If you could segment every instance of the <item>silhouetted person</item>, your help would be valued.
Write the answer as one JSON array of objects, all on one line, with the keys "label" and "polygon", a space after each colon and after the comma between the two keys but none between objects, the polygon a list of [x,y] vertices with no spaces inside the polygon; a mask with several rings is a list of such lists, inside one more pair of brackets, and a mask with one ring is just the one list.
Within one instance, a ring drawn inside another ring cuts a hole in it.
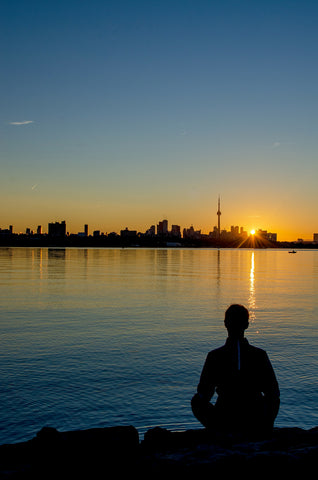
[{"label": "silhouetted person", "polygon": [[[278,384],[271,364],[266,352],[262,349],[251,346],[244,336],[244,332],[249,326],[249,312],[243,305],[230,305],[225,314],[225,325],[228,331],[228,336],[225,345],[208,353],[201,375],[197,390],[191,402],[193,414],[207,428],[217,431],[225,432],[258,433],[270,433],[279,409],[280,395]],[[214,406],[210,401],[216,390],[218,396]]]}]

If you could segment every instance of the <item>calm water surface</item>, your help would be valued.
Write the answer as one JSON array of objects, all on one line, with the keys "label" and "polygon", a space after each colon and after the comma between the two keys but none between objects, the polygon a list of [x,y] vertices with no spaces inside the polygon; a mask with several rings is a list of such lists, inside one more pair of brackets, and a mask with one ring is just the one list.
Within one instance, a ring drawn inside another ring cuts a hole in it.
[{"label": "calm water surface", "polygon": [[318,355],[317,351],[318,287],[318,251],[301,251],[290,255],[287,250],[141,249],[48,249],[0,248],[0,328],[1,340],[0,363],[0,387],[2,407],[0,411],[0,444],[31,439],[44,425],[62,430],[132,424],[139,430],[141,436],[149,427],[162,426],[172,429],[200,428],[192,414],[190,405],[207,352],[223,344],[226,337],[223,321],[225,308],[233,302],[243,303],[250,309],[251,323],[246,336],[252,344],[266,349],[275,369],[281,390],[281,407],[275,426],[296,426],[310,428],[318,425]]}]

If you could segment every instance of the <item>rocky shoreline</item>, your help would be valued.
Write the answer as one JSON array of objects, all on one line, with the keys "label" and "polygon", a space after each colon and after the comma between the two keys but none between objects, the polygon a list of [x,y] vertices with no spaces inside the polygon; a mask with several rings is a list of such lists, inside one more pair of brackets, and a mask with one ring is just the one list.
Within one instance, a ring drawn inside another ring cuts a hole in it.
[{"label": "rocky shoreline", "polygon": [[137,430],[132,426],[118,426],[120,427],[99,428],[66,432],[60,432],[53,428],[43,428],[32,440],[14,444],[7,444],[0,446],[0,479],[10,479],[87,478],[91,479],[107,477],[112,472],[112,477],[120,475],[125,476],[138,475],[139,479],[166,475],[230,474],[235,473],[250,477],[274,475],[281,473],[288,475],[310,473],[316,465],[318,454],[318,427],[307,430],[299,428],[275,428],[269,437],[263,438],[250,438],[239,435],[213,435],[204,429],[189,430],[181,432],[174,432],[158,427],[147,431],[141,442]]}]

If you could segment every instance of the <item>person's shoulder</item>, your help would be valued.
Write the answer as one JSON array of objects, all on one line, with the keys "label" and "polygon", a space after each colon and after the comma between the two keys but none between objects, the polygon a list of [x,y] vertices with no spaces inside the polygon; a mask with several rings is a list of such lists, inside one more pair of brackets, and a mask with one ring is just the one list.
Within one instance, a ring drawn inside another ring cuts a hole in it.
[{"label": "person's shoulder", "polygon": [[216,348],[210,351],[207,356],[209,360],[210,359],[213,359],[218,357],[222,355],[225,351],[225,345],[223,345],[221,346]]},{"label": "person's shoulder", "polygon": [[265,350],[259,347],[257,347],[248,343],[248,348],[253,355],[260,357],[267,357],[267,354]]}]

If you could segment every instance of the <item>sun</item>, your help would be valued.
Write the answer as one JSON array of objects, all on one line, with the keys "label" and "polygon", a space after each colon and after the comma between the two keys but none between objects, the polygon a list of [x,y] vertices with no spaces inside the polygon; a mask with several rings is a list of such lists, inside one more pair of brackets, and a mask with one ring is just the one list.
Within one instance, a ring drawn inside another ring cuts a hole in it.
[{"label": "sun", "polygon": [[251,235],[255,235],[255,229],[253,229],[250,231]]}]

